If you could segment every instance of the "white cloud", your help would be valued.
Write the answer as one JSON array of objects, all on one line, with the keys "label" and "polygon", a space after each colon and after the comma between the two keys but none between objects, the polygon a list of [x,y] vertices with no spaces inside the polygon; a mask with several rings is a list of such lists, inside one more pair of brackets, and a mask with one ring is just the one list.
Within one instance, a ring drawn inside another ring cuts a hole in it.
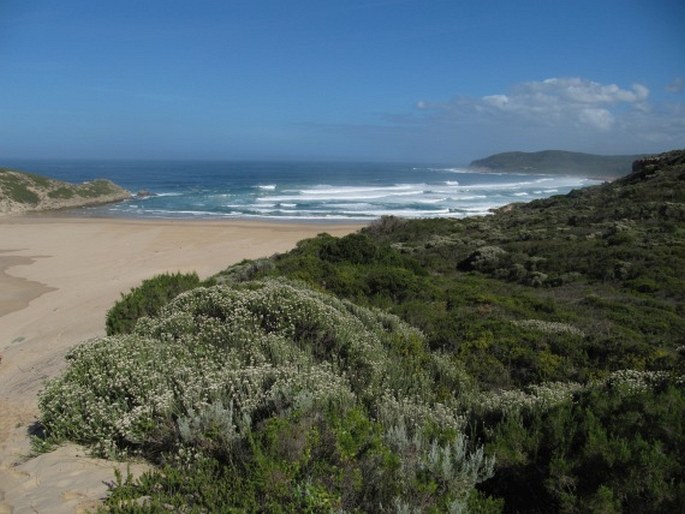
[{"label": "white cloud", "polygon": [[596,128],[596,129],[605,131],[611,129],[614,124],[615,120],[614,116],[606,109],[600,108],[589,108],[581,110],[578,116],[579,120],[582,124]]},{"label": "white cloud", "polygon": [[581,78],[551,78],[542,81],[528,82],[515,86],[509,94],[500,94],[490,95],[474,100],[474,105],[516,114],[529,120],[545,124],[567,123],[571,122],[606,131],[613,123],[614,119],[609,107],[621,104],[640,106],[649,96],[648,88],[637,83],[629,89],[623,89],[615,84],[604,85]]},{"label": "white cloud", "polygon": [[513,86],[510,91],[488,95],[478,98],[458,97],[449,102],[437,103],[421,100],[416,106],[423,111],[443,112],[440,116],[452,115],[454,121],[484,122],[486,116],[490,122],[499,119],[510,123],[515,120],[534,126],[553,126],[605,131],[611,129],[622,112],[629,110],[649,111],[649,89],[641,84],[634,84],[629,88],[623,88],[615,84],[603,84],[579,77],[551,78],[545,80],[526,82]]},{"label": "white cloud", "polygon": [[653,153],[685,146],[685,102],[677,101],[665,102],[652,99],[648,88],[640,83],[627,86],[599,83],[583,78],[552,78],[545,80],[520,83],[502,91],[492,91],[480,97],[457,96],[449,100],[424,99],[417,101],[412,112],[380,114],[380,123],[356,125],[313,126],[316,134],[332,134],[337,142],[344,141],[345,148],[353,147],[379,157],[379,151],[387,152],[382,156],[394,159],[464,162],[493,153],[510,150],[530,151],[553,148],[604,154],[626,154]]},{"label": "white cloud", "polygon": [[483,101],[487,104],[491,106],[499,108],[504,110],[510,105],[509,98],[505,95],[492,95],[483,97]]},{"label": "white cloud", "polygon": [[646,100],[649,94],[649,89],[641,84],[634,84],[630,90],[622,89],[615,84],[604,85],[581,78],[553,78],[538,82],[532,82],[524,84],[524,89],[532,90],[546,96],[550,99],[556,99],[573,104],[613,104],[621,102],[633,103]]},{"label": "white cloud", "polygon": [[[445,134],[444,139],[455,141],[467,148],[482,145],[484,140],[494,148],[553,147],[612,153],[639,153],[685,146],[685,102],[665,102],[652,100],[649,87],[638,83],[625,87],[614,83],[601,83],[577,76],[519,83],[504,91],[495,91],[480,97],[458,96],[442,102],[425,99],[416,104],[420,111],[415,112],[414,126],[423,125],[428,132]],[[685,82],[675,80],[670,87],[671,92],[685,86]]]}]

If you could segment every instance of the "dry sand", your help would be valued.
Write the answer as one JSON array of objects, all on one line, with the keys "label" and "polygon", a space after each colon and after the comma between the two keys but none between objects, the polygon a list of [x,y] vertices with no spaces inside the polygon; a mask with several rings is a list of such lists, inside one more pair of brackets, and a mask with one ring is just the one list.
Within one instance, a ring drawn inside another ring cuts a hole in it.
[{"label": "dry sand", "polygon": [[[301,239],[323,232],[341,236],[356,230],[359,226],[238,222],[156,221],[74,218],[51,216],[0,217],[0,392],[0,514],[32,512],[58,513],[82,512],[94,506],[106,493],[107,483],[113,480],[115,463],[87,457],[84,449],[71,445],[31,459],[28,431],[37,418],[37,395],[46,379],[55,376],[64,368],[64,353],[77,343],[103,335],[106,310],[125,292],[145,279],[162,272],[197,271],[202,279],[242,259],[267,256],[290,249]],[[139,472],[144,465],[132,465],[132,471]]]}]

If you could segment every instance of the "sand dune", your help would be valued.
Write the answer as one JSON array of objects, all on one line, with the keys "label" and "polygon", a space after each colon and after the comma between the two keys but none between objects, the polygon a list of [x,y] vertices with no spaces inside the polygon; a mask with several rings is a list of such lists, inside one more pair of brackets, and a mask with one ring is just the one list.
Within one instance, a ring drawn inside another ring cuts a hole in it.
[{"label": "sand dune", "polygon": [[[64,365],[63,355],[72,346],[87,339],[104,335],[104,318],[107,310],[121,294],[150,276],[163,272],[196,271],[204,278],[242,259],[267,256],[290,249],[301,239],[325,232],[341,236],[356,230],[360,226],[305,224],[295,225],[240,222],[156,221],[74,218],[50,216],[0,217],[0,402],[0,512],[80,512],[93,506],[106,492],[106,483],[113,480],[114,463],[87,457],[84,449],[69,445],[51,453],[31,458],[28,431],[38,414],[36,398],[45,380],[58,374]],[[144,466],[136,465],[132,471],[140,471]]]}]

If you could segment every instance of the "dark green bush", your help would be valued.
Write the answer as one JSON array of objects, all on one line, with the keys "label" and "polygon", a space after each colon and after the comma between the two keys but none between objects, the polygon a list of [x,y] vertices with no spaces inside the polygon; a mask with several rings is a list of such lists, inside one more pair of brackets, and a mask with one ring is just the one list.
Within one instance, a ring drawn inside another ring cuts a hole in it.
[{"label": "dark green bush", "polygon": [[171,274],[165,273],[144,281],[141,285],[133,289],[127,294],[123,294],[120,300],[108,311],[106,319],[106,333],[110,335],[130,333],[139,317],[152,316],[158,313],[160,309],[179,294],[199,286],[201,282],[196,273],[177,273]]},{"label": "dark green bush", "polygon": [[357,233],[337,239],[332,237],[325,241],[319,251],[320,258],[326,261],[335,262],[345,261],[356,264],[367,264],[375,261],[379,255],[379,249],[369,236]]},{"label": "dark green bush", "polygon": [[574,398],[550,409],[533,407],[518,414],[508,414],[491,434],[489,448],[498,456],[495,478],[483,484],[482,489],[489,494],[505,498],[505,512],[679,512],[685,504],[685,428],[683,414],[685,410],[685,391],[678,381],[655,375],[626,372],[620,372],[605,383],[577,394]]}]

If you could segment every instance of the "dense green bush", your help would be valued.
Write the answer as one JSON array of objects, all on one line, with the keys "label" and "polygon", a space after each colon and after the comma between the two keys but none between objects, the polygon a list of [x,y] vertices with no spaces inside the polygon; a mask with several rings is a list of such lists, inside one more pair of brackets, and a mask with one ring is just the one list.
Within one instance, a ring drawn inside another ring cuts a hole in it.
[{"label": "dense green bush", "polygon": [[505,499],[505,512],[678,512],[685,506],[685,390],[682,379],[674,380],[662,374],[631,372],[616,372],[601,384],[591,386],[546,405],[535,401],[521,403],[520,409],[512,412],[510,400],[500,405],[509,411],[488,437],[488,448],[496,454],[498,464],[494,478],[483,485],[483,491]]},{"label": "dense green bush", "polygon": [[182,292],[192,289],[200,285],[200,279],[196,273],[183,274],[179,273],[170,274],[165,273],[143,281],[141,285],[133,289],[128,293],[122,296],[108,312],[106,318],[106,331],[108,335],[130,333],[140,317],[154,315],[172,299]]}]

